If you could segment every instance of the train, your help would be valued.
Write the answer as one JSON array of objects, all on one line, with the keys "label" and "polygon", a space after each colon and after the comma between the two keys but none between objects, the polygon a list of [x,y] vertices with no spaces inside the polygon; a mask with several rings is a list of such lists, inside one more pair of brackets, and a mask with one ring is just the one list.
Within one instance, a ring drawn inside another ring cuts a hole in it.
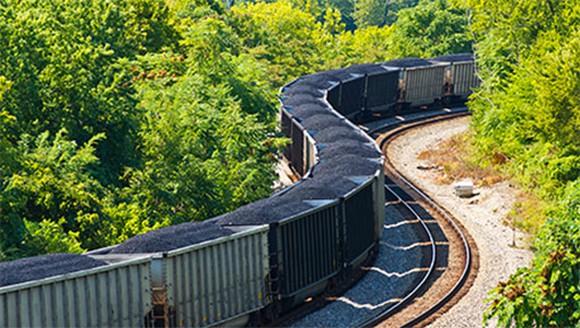
[{"label": "train", "polygon": [[289,311],[338,282],[375,253],[384,223],[384,158],[374,141],[356,125],[358,121],[421,111],[434,107],[464,102],[478,84],[473,54],[455,54],[428,59],[410,58],[375,64],[366,64],[301,76],[280,89],[280,132],[291,140],[282,155],[301,180],[269,197],[204,222],[180,224],[133,237],[120,244],[82,254],[51,254],[0,263],[0,327],[45,326],[102,326],[189,327],[258,325]]}]

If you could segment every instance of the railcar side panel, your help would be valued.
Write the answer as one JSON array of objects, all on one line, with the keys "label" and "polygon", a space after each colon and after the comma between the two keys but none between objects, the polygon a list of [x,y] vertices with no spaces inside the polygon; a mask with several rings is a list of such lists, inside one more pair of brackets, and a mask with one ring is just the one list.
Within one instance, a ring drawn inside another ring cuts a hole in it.
[{"label": "railcar side panel", "polygon": [[150,260],[147,256],[139,259],[123,262],[64,275],[0,288],[0,327],[36,326],[73,327],[101,327],[106,326],[141,327],[145,325],[145,317],[151,308],[151,299],[149,291]]},{"label": "railcar side panel", "polygon": [[364,77],[358,77],[342,82],[342,86],[340,104],[340,108],[335,109],[338,111],[344,116],[348,118],[352,118],[361,110],[363,103],[365,81]]},{"label": "railcar side panel", "polygon": [[266,280],[269,268],[267,239],[268,235],[268,226],[259,226],[227,237],[169,252],[164,259],[164,267],[166,274],[167,293],[170,310],[175,316],[175,324],[180,327],[200,327],[217,325],[258,310],[266,306],[268,302]]},{"label": "railcar side panel", "polygon": [[304,162],[305,167],[304,169],[305,175],[311,169],[316,162],[317,160],[317,148],[316,143],[312,137],[307,133],[305,133],[305,154],[304,153],[305,163]]},{"label": "railcar side panel", "polygon": [[289,298],[305,292],[311,287],[326,280],[337,273],[341,269],[340,262],[340,248],[339,231],[340,225],[338,207],[338,200],[328,201],[322,206],[308,212],[280,222],[270,229],[275,229],[277,245],[277,252],[279,276],[279,291],[282,298]]},{"label": "railcar side panel", "polygon": [[456,62],[451,64],[451,76],[453,87],[453,94],[458,96],[462,99],[466,99],[472,93],[472,89],[479,85],[479,81],[475,73],[475,66],[473,60],[468,62]]},{"label": "railcar side panel", "polygon": [[366,109],[375,112],[384,111],[395,105],[398,97],[399,70],[393,70],[381,72],[376,74],[370,74],[367,76],[366,99]]},{"label": "railcar side panel", "polygon": [[403,101],[411,103],[411,106],[418,106],[427,105],[433,103],[436,99],[441,97],[445,81],[445,64],[436,64],[438,65],[410,68],[406,68],[403,73],[403,79],[404,83],[403,92]]},{"label": "railcar side panel", "polygon": [[339,83],[327,90],[327,93],[326,98],[329,104],[336,110],[340,112],[340,108],[341,104],[340,103],[341,95],[342,83]]},{"label": "railcar side panel", "polygon": [[375,197],[373,193],[374,189],[373,179],[369,179],[369,181],[346,197],[343,203],[343,207],[346,233],[346,253],[345,262],[348,264],[353,264],[359,261],[371,249],[375,242],[376,231],[375,212],[375,205],[374,203]]},{"label": "railcar side panel", "polygon": [[376,226],[375,231],[376,241],[380,240],[384,228],[385,218],[385,190],[384,175],[384,171],[382,168],[377,175],[373,184],[373,194],[375,197],[374,201],[375,210],[374,208]]}]

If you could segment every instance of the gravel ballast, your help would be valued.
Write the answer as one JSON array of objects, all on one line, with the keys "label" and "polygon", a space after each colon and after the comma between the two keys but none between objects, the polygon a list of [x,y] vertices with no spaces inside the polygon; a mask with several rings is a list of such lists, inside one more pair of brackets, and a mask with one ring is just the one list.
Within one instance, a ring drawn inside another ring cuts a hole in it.
[{"label": "gravel ballast", "polygon": [[[479,270],[473,285],[464,297],[446,313],[434,322],[430,327],[482,327],[482,315],[487,306],[484,301],[487,297],[487,293],[500,281],[504,281],[519,267],[528,266],[533,254],[524,244],[525,236],[517,231],[516,235],[517,247],[512,246],[513,230],[501,223],[512,207],[517,191],[507,182],[498,183],[490,187],[475,188],[477,195],[471,198],[459,198],[453,195],[452,185],[440,185],[435,182],[440,172],[431,170],[422,170],[417,167],[429,167],[432,163],[416,159],[420,153],[433,147],[441,141],[466,130],[469,123],[469,118],[463,118],[424,127],[414,130],[394,140],[388,150],[388,156],[399,170],[414,183],[448,210],[466,227],[478,246],[479,258]],[[492,321],[489,326],[495,326],[496,322]]]},{"label": "gravel ballast", "polygon": [[416,286],[425,274],[425,269],[429,267],[430,251],[429,247],[421,244],[427,237],[423,234],[416,232],[421,230],[420,223],[401,214],[397,209],[397,205],[390,204],[385,207],[386,216],[385,227],[380,241],[378,255],[372,267],[367,268],[368,272],[360,281],[343,295],[323,308],[308,315],[290,326],[295,327],[350,327],[357,326],[395,304]]}]

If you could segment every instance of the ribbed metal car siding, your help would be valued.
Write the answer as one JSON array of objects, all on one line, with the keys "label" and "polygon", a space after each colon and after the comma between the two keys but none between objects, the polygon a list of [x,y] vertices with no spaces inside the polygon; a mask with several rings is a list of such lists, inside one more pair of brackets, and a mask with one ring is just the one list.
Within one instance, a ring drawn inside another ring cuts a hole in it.
[{"label": "ribbed metal car siding", "polygon": [[458,96],[462,98],[466,98],[472,93],[472,89],[478,86],[478,80],[475,74],[474,66],[474,62],[462,62],[458,63],[452,63],[452,73],[453,93]]},{"label": "ribbed metal car siding", "polygon": [[369,183],[346,198],[344,202],[344,214],[346,230],[346,262],[351,263],[368,250],[374,243],[376,234],[375,230],[376,228],[374,202],[375,196],[373,192],[374,183]]},{"label": "ribbed metal car siding", "polygon": [[334,202],[333,205],[320,210],[303,215],[296,219],[281,222],[276,228],[279,255],[280,285],[280,290],[282,297],[290,297],[303,291],[337,273],[340,268],[340,251],[338,202]]},{"label": "ribbed metal car siding", "polygon": [[198,327],[215,325],[228,320],[265,307],[267,301],[266,278],[268,271],[268,249],[267,240],[268,228],[256,228],[252,233],[246,233],[239,236],[227,237],[220,241],[198,248],[172,255],[172,252],[164,259],[165,265],[168,290],[169,304],[175,312],[177,326],[184,327]]},{"label": "ribbed metal car siding", "polygon": [[351,115],[356,113],[360,111],[362,107],[363,101],[363,97],[365,80],[364,77],[359,77],[342,83],[342,87],[340,105],[339,112],[346,117],[350,117]]},{"label": "ribbed metal car siding", "polygon": [[367,81],[366,100],[366,108],[369,110],[382,110],[396,102],[398,96],[399,70],[394,70],[378,74],[368,75]]},{"label": "ribbed metal car siding", "polygon": [[151,307],[151,298],[148,292],[149,286],[149,261],[142,262],[125,266],[121,265],[113,265],[109,270],[101,268],[88,270],[84,273],[76,273],[74,278],[51,279],[0,289],[0,327],[144,327],[144,319],[146,314]]},{"label": "ribbed metal car siding", "polygon": [[412,106],[418,106],[432,103],[435,99],[441,96],[444,84],[445,72],[445,65],[437,65],[435,66],[429,66],[410,69],[406,69],[404,72],[405,95],[404,100],[411,103]]},{"label": "ribbed metal car siding", "polygon": [[[291,119],[288,113],[284,110],[282,110],[281,113],[281,131],[284,136],[288,138],[291,138],[291,123],[292,125]],[[288,161],[292,161],[292,156],[291,147],[289,144],[284,150],[284,155]]]},{"label": "ribbed metal car siding", "polygon": [[296,121],[292,120],[291,125],[291,138],[292,142],[291,147],[291,163],[299,175],[304,175],[304,134],[303,130]]}]

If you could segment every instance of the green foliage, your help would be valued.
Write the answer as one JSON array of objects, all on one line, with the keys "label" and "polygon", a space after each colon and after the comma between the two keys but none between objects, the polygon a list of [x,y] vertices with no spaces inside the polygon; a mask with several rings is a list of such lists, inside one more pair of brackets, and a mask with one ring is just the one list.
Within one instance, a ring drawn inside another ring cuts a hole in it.
[{"label": "green foliage", "polygon": [[[118,243],[137,234],[174,223],[206,219],[269,195],[275,178],[272,167],[278,150],[288,141],[276,135],[277,93],[281,85],[301,75],[362,62],[381,61],[407,55],[399,45],[397,26],[354,28],[355,2],[348,0],[297,0],[240,4],[229,9],[233,1],[197,0],[138,0],[86,1],[64,0],[0,0],[0,202],[0,258],[7,259],[49,252],[77,252]],[[372,3],[383,9],[364,9],[377,17],[359,17],[361,24],[384,25],[385,10],[383,2]],[[389,12],[414,5],[414,0],[393,1]],[[436,40],[450,30],[438,28],[430,34]],[[575,161],[559,163],[574,175]],[[422,41],[421,55],[430,54],[429,41]],[[362,13],[364,3],[358,3],[358,12]]]},{"label": "green foliage", "polygon": [[14,85],[4,94],[5,102],[4,109],[17,118],[18,124],[12,134],[17,136],[23,133],[39,134],[47,130],[54,134],[64,127],[69,133],[71,138],[82,144],[97,134],[104,133],[108,138],[99,144],[97,151],[102,162],[99,178],[105,183],[115,183],[124,165],[134,165],[136,113],[134,109],[135,101],[132,96],[134,91],[127,87],[128,75],[121,71],[117,61],[124,57],[132,57],[141,52],[157,50],[174,40],[171,28],[166,21],[167,12],[161,0],[141,0],[110,2],[59,0],[45,1],[10,1],[0,13],[5,32],[3,45],[0,51],[0,70]]},{"label": "green foliage", "polygon": [[416,56],[431,57],[446,54],[467,52],[471,52],[471,41],[466,28],[466,16],[463,10],[451,7],[447,0],[421,0],[416,7],[401,10],[398,14],[394,38],[397,42],[394,43],[395,51],[402,55],[400,57]]},{"label": "green foliage", "polygon": [[420,0],[389,0],[387,4],[386,11],[386,24],[391,25],[396,22],[399,12],[404,9],[409,8],[416,7]]},{"label": "green foliage", "polygon": [[355,64],[376,62],[380,62],[392,59],[399,58],[393,50],[394,36],[394,27],[385,26],[381,28],[374,26],[363,29],[358,29],[351,33],[344,33],[339,38],[341,53],[339,58],[344,58],[343,60],[349,64]]},{"label": "green foliage", "polygon": [[321,25],[316,23],[315,18],[311,15],[293,7],[288,2],[280,1],[269,4],[263,3],[249,4],[232,8],[234,23],[243,39],[243,43],[247,48],[249,53],[261,61],[268,62],[268,73],[272,84],[281,85],[296,77],[319,70],[323,68],[322,49],[318,47],[317,41],[322,33]]},{"label": "green foliage", "polygon": [[75,253],[80,253],[84,251],[78,239],[80,234],[70,231],[65,231],[66,221],[64,218],[56,222],[45,219],[40,222],[32,222],[25,219],[24,222],[27,233],[24,238],[22,247],[24,254],[60,253],[66,252]]},{"label": "green foliage", "polygon": [[485,314],[485,321],[497,316],[499,325],[505,327],[523,327],[536,326],[571,327],[580,325],[580,180],[568,185],[563,200],[551,214],[551,218],[543,228],[536,243],[537,251],[531,268],[520,269],[510,277],[509,282],[501,283],[491,292],[489,300],[492,304]]},{"label": "green foliage", "polygon": [[144,108],[145,118],[141,132],[144,168],[129,171],[130,187],[126,191],[136,203],[143,204],[143,216],[159,222],[177,223],[194,220],[199,221],[234,209],[243,204],[268,196],[273,176],[271,165],[273,158],[265,155],[274,150],[260,143],[268,138],[264,127],[258,123],[255,116],[244,113],[239,102],[229,96],[231,89],[224,85],[212,87],[204,83],[203,77],[193,74],[178,78],[176,83],[168,86],[163,79],[142,85],[143,100],[141,104]]},{"label": "green foliage", "polygon": [[[83,146],[78,148],[76,142],[66,140],[66,132],[62,129],[51,142],[47,131],[35,138],[25,134],[13,154],[18,163],[12,174],[3,176],[3,188],[0,192],[0,202],[2,213],[0,224],[4,249],[18,249],[21,243],[30,244],[30,240],[38,240],[44,238],[40,231],[45,226],[66,234],[70,231],[76,232],[69,234],[73,241],[64,238],[62,248],[66,244],[72,249],[80,250],[75,234],[78,233],[85,249],[101,246],[107,243],[103,236],[107,229],[107,222],[99,214],[102,207],[101,199],[107,191],[90,175],[90,167],[99,161],[94,154],[95,150],[94,145],[98,140],[103,139],[103,135],[96,136]],[[56,245],[57,240],[52,240],[43,245],[29,246],[19,252],[25,252],[17,255],[32,255],[39,250],[49,251],[61,247]],[[36,251],[29,252],[31,248]],[[23,241],[30,237],[27,242]]]},{"label": "green foliage", "polygon": [[2,102],[3,98],[3,94],[10,88],[12,83],[5,78],[4,76],[0,76],[0,103]]},{"label": "green foliage", "polygon": [[[520,270],[494,290],[490,299],[492,303],[485,315],[486,321],[497,316],[500,326],[508,327],[547,326],[561,327],[578,326],[580,322],[580,295],[578,291],[580,275],[579,247],[580,234],[579,200],[580,148],[580,105],[578,97],[580,90],[580,30],[580,6],[574,1],[528,1],[524,2],[467,0],[466,6],[471,18],[471,31],[474,37],[479,73],[483,80],[482,87],[471,99],[476,144],[483,157],[504,159],[495,163],[514,175],[519,184],[546,204],[544,208],[537,209],[533,206],[518,209],[516,215],[525,216],[526,212],[547,213],[550,218],[540,229],[536,243],[536,255],[531,268]],[[539,221],[533,213],[531,217],[517,217],[524,226],[536,227],[544,221],[544,217]]]},{"label": "green foliage", "polygon": [[[577,67],[580,63],[580,33],[574,33],[568,38],[562,38],[552,32],[543,32],[538,37],[537,44],[522,61],[521,65],[513,68],[505,87],[485,96],[486,91],[482,91],[479,98],[473,101],[474,116],[479,145],[485,152],[498,151],[503,153],[512,160],[514,172],[520,177],[523,184],[531,188],[539,188],[544,197],[554,193],[558,187],[577,178],[579,172],[580,126],[580,103],[577,95],[580,89],[580,71]],[[493,101],[493,107],[488,106],[490,96]]]},{"label": "green foliage", "polygon": [[379,0],[356,0],[354,7],[353,17],[358,28],[363,28],[371,26],[383,26],[385,22],[386,2]]}]

